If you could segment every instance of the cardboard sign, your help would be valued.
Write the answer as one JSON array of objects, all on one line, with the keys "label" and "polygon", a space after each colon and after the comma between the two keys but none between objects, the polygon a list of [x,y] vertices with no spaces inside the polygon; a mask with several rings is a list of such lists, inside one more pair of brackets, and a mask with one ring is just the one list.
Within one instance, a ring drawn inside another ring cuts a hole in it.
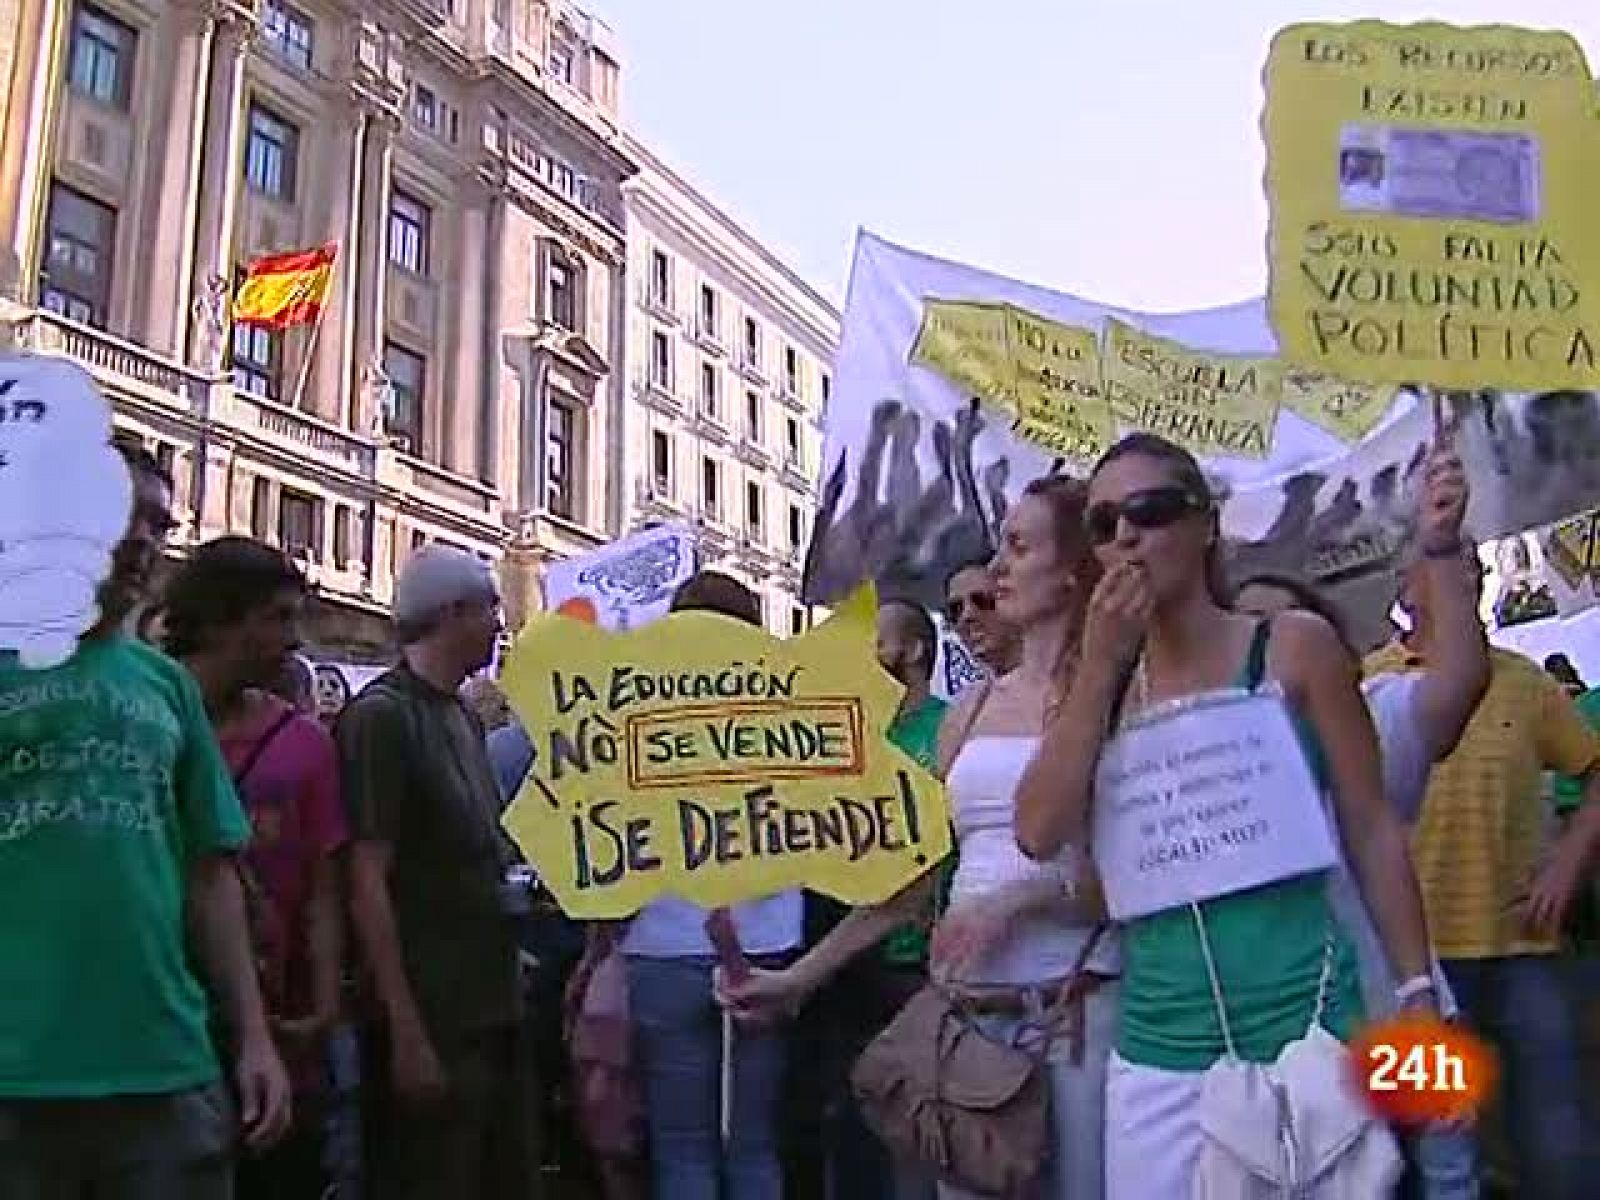
[{"label": "cardboard sign", "polygon": [[1461,28],[1435,23],[1401,26],[1365,20],[1349,24],[1300,24],[1282,30],[1273,41],[1266,72],[1267,180],[1271,207],[1269,308],[1283,356],[1288,362],[1362,383],[1417,384],[1459,390],[1589,388],[1600,379],[1600,297],[1600,239],[1590,209],[1596,140],[1592,78],[1579,43],[1568,34],[1503,27]]},{"label": "cardboard sign", "polygon": [[132,485],[124,460],[110,443],[113,411],[86,370],[63,358],[0,353],[0,649],[15,650],[23,667],[38,669],[59,665],[73,655],[79,638],[99,621],[98,591],[111,573],[113,551],[127,532],[133,502]]},{"label": "cardboard sign", "polygon": [[1131,721],[1103,750],[1096,775],[1093,850],[1112,918],[1127,920],[1333,867],[1339,856],[1320,793],[1279,690],[1269,687],[1254,693],[1233,689],[1191,697],[1153,710]]},{"label": "cardboard sign", "polygon": [[804,886],[854,905],[885,901],[943,858],[951,846],[943,786],[885,738],[902,690],[877,664],[873,642],[875,599],[866,588],[811,633],[785,640],[727,617],[703,612],[675,613],[642,629],[614,632],[552,613],[530,621],[510,652],[500,684],[534,743],[534,764],[505,821],[567,914],[580,920],[628,917],[661,894],[674,894],[710,908]]}]

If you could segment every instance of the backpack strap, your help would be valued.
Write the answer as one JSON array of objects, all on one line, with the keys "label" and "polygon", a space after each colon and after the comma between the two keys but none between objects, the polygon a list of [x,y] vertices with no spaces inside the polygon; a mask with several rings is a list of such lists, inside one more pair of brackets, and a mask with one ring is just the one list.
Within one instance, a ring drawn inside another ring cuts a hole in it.
[{"label": "backpack strap", "polygon": [[236,789],[241,789],[245,781],[258,764],[261,758],[277,737],[293,720],[299,714],[292,708],[285,708],[257,740],[233,774]]}]

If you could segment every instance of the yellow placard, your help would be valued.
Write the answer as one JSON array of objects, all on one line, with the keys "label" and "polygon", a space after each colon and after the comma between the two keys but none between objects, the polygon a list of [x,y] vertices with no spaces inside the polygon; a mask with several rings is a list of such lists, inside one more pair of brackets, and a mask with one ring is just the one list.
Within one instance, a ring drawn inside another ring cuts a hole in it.
[{"label": "yellow placard", "polygon": [[1006,305],[952,301],[928,298],[923,301],[922,320],[910,354],[910,362],[936,371],[984,402],[1010,416],[1015,416],[1017,407],[1015,364],[1009,349]]},{"label": "yellow placard", "polygon": [[1399,390],[1395,385],[1354,384],[1314,370],[1287,367],[1282,370],[1282,402],[1284,406],[1347,443],[1358,442],[1372,430],[1391,408]]},{"label": "yellow placard", "polygon": [[1281,369],[1276,360],[1223,355],[1194,350],[1166,339],[1148,335],[1112,319],[1106,325],[1102,366],[1105,392],[1112,416],[1119,425],[1155,432],[1199,455],[1265,459],[1271,448],[1281,396]]},{"label": "yellow placard", "polygon": [[902,688],[878,666],[873,646],[875,600],[870,586],[849,599],[827,622],[805,635],[781,641],[761,629],[707,612],[678,613],[639,629],[614,633],[559,614],[536,617],[513,644],[501,684],[534,743],[535,760],[505,822],[568,916],[579,919],[626,918],[662,894],[675,894],[711,908],[805,886],[853,905],[884,901],[949,854],[951,838],[942,785],[883,735],[897,710]]},{"label": "yellow placard", "polygon": [[936,371],[1010,419],[1013,432],[1056,456],[1083,463],[1093,462],[1110,444],[1114,430],[1101,390],[1098,339],[1093,331],[1051,320],[1013,305],[924,299],[921,325],[908,360]]},{"label": "yellow placard", "polygon": [[1007,306],[1008,342],[1015,367],[1017,404],[1014,432],[1056,455],[1078,463],[1093,463],[1111,444],[1115,429],[1101,388],[1099,342],[1093,331],[1045,319],[1015,306]]},{"label": "yellow placard", "polygon": [[1266,74],[1267,181],[1271,208],[1269,310],[1285,361],[1359,383],[1534,391],[1595,386],[1600,335],[1600,223],[1593,221],[1591,180],[1600,138],[1595,137],[1593,86],[1581,47],[1570,35],[1500,26],[1465,29],[1434,23],[1404,26],[1366,21],[1345,24],[1300,24],[1283,29],[1272,43]]}]

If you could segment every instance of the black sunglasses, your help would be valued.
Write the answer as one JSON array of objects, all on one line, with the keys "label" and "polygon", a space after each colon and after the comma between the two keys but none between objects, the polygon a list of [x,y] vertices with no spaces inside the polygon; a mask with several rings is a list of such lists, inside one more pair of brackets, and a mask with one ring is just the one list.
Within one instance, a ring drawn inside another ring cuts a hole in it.
[{"label": "black sunglasses", "polygon": [[993,593],[977,592],[968,597],[952,599],[947,606],[947,616],[952,623],[959,623],[969,603],[974,612],[987,613],[994,611],[996,601]]},{"label": "black sunglasses", "polygon": [[1105,545],[1115,540],[1121,519],[1140,529],[1157,529],[1166,527],[1188,515],[1206,511],[1208,506],[1188,489],[1180,486],[1164,486],[1131,493],[1119,502],[1103,502],[1090,507],[1085,514],[1084,522],[1087,535],[1094,545]]}]

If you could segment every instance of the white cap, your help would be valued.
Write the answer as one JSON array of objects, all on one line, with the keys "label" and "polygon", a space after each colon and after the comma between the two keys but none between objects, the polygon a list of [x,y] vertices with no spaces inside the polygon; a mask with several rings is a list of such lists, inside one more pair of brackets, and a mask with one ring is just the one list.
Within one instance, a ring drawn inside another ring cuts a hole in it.
[{"label": "white cap", "polygon": [[449,546],[434,544],[423,547],[406,561],[395,584],[392,609],[393,620],[399,625],[425,622],[450,606],[458,603],[492,598],[499,592],[490,564],[474,555]]}]

